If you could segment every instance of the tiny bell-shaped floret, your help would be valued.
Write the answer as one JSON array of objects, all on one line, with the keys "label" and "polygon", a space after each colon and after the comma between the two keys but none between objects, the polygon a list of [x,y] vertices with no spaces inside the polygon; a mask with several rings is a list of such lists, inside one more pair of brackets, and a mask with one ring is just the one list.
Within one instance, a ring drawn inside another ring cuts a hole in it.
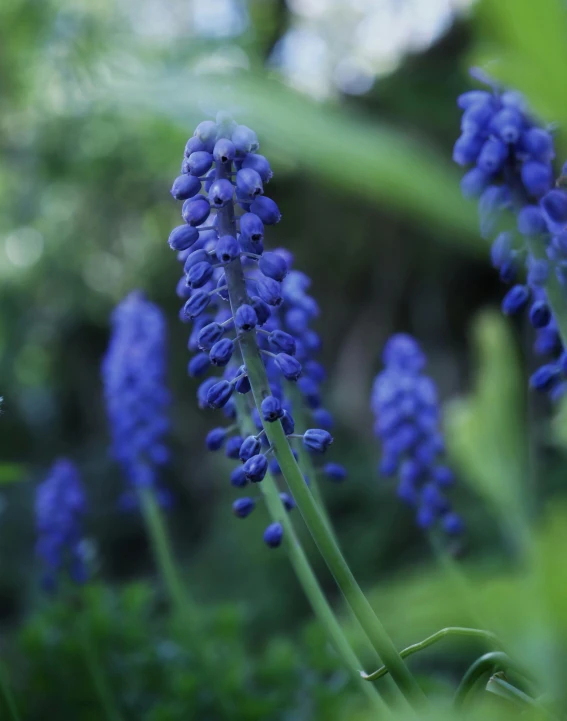
[{"label": "tiny bell-shaped floret", "polygon": [[263,275],[276,281],[282,282],[288,273],[288,266],[285,259],[279,254],[275,252],[268,252],[263,254],[258,263],[258,266]]},{"label": "tiny bell-shaped floret", "polygon": [[524,235],[535,236],[546,232],[547,228],[545,220],[541,211],[536,205],[526,205],[518,213],[517,223],[519,232]]},{"label": "tiny bell-shaped floret", "polygon": [[269,333],[268,340],[270,345],[279,351],[293,356],[296,352],[296,343],[294,338],[289,334],[284,331],[277,329]]},{"label": "tiny bell-shaped floret", "polygon": [[306,448],[311,451],[321,453],[325,452],[328,446],[332,444],[333,439],[329,432],[322,429],[308,429],[303,436],[303,443]]},{"label": "tiny bell-shaped floret", "polygon": [[329,462],[324,465],[323,470],[324,472],[331,480],[339,482],[345,480],[347,473],[345,468],[341,465],[333,462]]},{"label": "tiny bell-shaped floret", "polygon": [[549,391],[557,382],[560,378],[560,368],[554,364],[546,364],[537,369],[531,376],[529,382],[532,388],[538,391]]},{"label": "tiny bell-shaped floret", "polygon": [[553,189],[543,197],[540,204],[544,215],[549,224],[551,230],[555,233],[561,232],[567,224],[567,192],[560,189]]},{"label": "tiny bell-shaped floret", "polygon": [[536,258],[530,254],[527,256],[527,283],[531,286],[541,286],[545,284],[549,277],[550,266],[548,261],[544,258]]},{"label": "tiny bell-shaped floret", "polygon": [[250,200],[263,193],[263,186],[261,177],[256,171],[250,168],[239,170],[236,176],[236,182],[237,194],[240,200]]},{"label": "tiny bell-shaped floret", "polygon": [[497,172],[503,165],[508,155],[508,148],[505,143],[498,139],[491,137],[484,144],[478,158],[478,165],[481,169],[491,173]]},{"label": "tiny bell-shaped floret", "polygon": [[280,283],[270,278],[264,277],[256,279],[256,287],[259,297],[271,306],[277,307],[282,304],[283,300]]},{"label": "tiny bell-shaped floret", "polygon": [[225,163],[233,160],[236,155],[236,149],[233,142],[226,138],[220,138],[214,146],[213,157],[216,162]]},{"label": "tiny bell-shaped floret", "polygon": [[246,497],[237,499],[233,504],[232,508],[234,515],[240,518],[245,518],[251,514],[255,507],[255,501],[251,498]]},{"label": "tiny bell-shaped floret", "polygon": [[231,139],[237,151],[242,154],[254,152],[260,147],[256,133],[248,127],[244,125],[237,125],[232,134]]},{"label": "tiny bell-shaped floret", "polygon": [[181,225],[173,229],[168,239],[168,242],[171,248],[176,251],[181,251],[189,249],[199,238],[199,233],[197,229],[189,225]]},{"label": "tiny bell-shaped floret", "polygon": [[234,187],[230,181],[226,179],[220,179],[213,182],[209,190],[208,196],[211,204],[216,208],[221,208],[228,204],[233,198]]},{"label": "tiny bell-shaped floret", "polygon": [[294,433],[295,427],[295,423],[293,418],[289,411],[284,411],[284,412],[280,420],[281,420],[282,428],[286,436]]},{"label": "tiny bell-shaped floret", "polygon": [[273,176],[269,162],[263,155],[253,153],[249,153],[244,160],[241,167],[244,169],[250,168],[256,171],[260,176],[263,182],[268,182]]},{"label": "tiny bell-shaped floret", "polygon": [[326,430],[329,430],[333,427],[334,423],[332,414],[326,409],[322,408],[318,408],[313,411],[312,417],[317,426]]},{"label": "tiny bell-shaped floret", "polygon": [[275,357],[275,362],[281,372],[287,380],[296,381],[301,374],[302,368],[300,363],[292,356],[286,353],[278,353]]},{"label": "tiny bell-shaped floret", "polygon": [[213,429],[207,434],[205,442],[208,450],[212,451],[216,451],[223,447],[226,437],[226,430],[221,427]]},{"label": "tiny bell-shaped floret", "polygon": [[201,225],[208,217],[210,213],[210,204],[204,196],[199,195],[185,201],[182,208],[182,217],[188,224],[195,227]]},{"label": "tiny bell-shaped floret", "polygon": [[257,196],[251,205],[250,209],[252,213],[258,216],[264,224],[269,225],[277,224],[281,218],[281,214],[277,205],[273,200],[265,196]]},{"label": "tiny bell-shaped floret", "polygon": [[235,326],[240,330],[247,332],[255,328],[258,323],[258,318],[256,312],[252,306],[248,304],[243,304],[236,309],[235,318]]},{"label": "tiny bell-shaped floret", "polygon": [[223,367],[227,365],[231,359],[234,351],[234,342],[228,338],[224,338],[214,344],[210,351],[209,356],[212,364],[218,367]]},{"label": "tiny bell-shaped floret", "polygon": [[246,239],[254,243],[260,243],[264,237],[264,224],[258,215],[248,212],[241,216],[240,221],[240,231],[242,236]]},{"label": "tiny bell-shaped floret", "polygon": [[491,123],[491,128],[493,132],[497,133],[503,142],[509,144],[517,143],[520,138],[524,123],[523,115],[518,110],[511,108],[504,108],[493,117]]},{"label": "tiny bell-shaped floret", "polygon": [[239,257],[240,255],[240,248],[236,239],[233,236],[225,235],[220,237],[216,244],[215,248],[216,256],[221,263],[227,263]]},{"label": "tiny bell-shaped floret", "polygon": [[491,249],[491,257],[492,263],[495,268],[499,268],[507,262],[511,260],[513,256],[513,250],[514,238],[512,233],[505,231],[498,235],[492,244]]},{"label": "tiny bell-shaped floret", "polygon": [[462,193],[465,198],[472,198],[480,196],[489,184],[491,178],[491,174],[477,167],[474,167],[466,173],[461,180],[460,186]]},{"label": "tiny bell-shaped floret", "polygon": [[[251,391],[251,386],[249,378],[246,374],[245,368],[242,372],[243,374],[235,383],[235,390],[240,394],[245,394]],[[245,367],[241,367],[241,369]]]},{"label": "tiny bell-shaped floret", "polygon": [[530,296],[529,289],[523,285],[515,285],[507,292],[502,301],[502,310],[505,315],[514,315],[526,306]]},{"label": "tiny bell-shaped floret", "polygon": [[240,448],[243,442],[243,438],[238,435],[229,438],[226,443],[225,451],[226,457],[234,459],[238,459],[239,457]]},{"label": "tiny bell-shaped floret", "polygon": [[210,387],[207,393],[207,403],[209,407],[217,409],[221,408],[226,405],[226,404],[231,397],[234,391],[234,387],[230,382],[223,380],[216,383]]},{"label": "tiny bell-shaped floret", "polygon": [[283,528],[280,522],[276,522],[271,524],[265,529],[263,537],[264,541],[268,547],[272,548],[276,548],[280,546],[283,538]]},{"label": "tiny bell-shaped floret", "polygon": [[198,291],[189,298],[184,307],[184,313],[187,318],[195,318],[203,312],[208,306],[210,302],[210,295],[204,291]]},{"label": "tiny bell-shaped floret", "polygon": [[187,142],[185,148],[184,155],[188,158],[192,153],[205,150],[205,145],[201,139],[197,137],[193,136]]},{"label": "tiny bell-shaped floret", "polygon": [[240,460],[244,463],[254,456],[260,453],[261,447],[261,442],[256,436],[252,435],[246,438],[243,442],[240,448],[239,452],[239,456]]},{"label": "tiny bell-shaped floret", "polygon": [[243,467],[247,479],[254,483],[261,482],[265,477],[268,467],[268,462],[265,455],[261,454],[257,454],[247,460]]},{"label": "tiny bell-shaped floret", "polygon": [[442,526],[444,531],[449,535],[458,535],[462,533],[464,529],[464,525],[462,519],[457,513],[453,512],[445,513],[442,519]]},{"label": "tiny bell-shaped floret", "polygon": [[206,284],[212,277],[214,270],[210,263],[205,261],[196,264],[190,268],[187,277],[187,285],[193,288],[200,288]]},{"label": "tiny bell-shaped floret", "polygon": [[552,160],[555,156],[553,145],[553,137],[549,132],[539,128],[535,127],[526,131],[522,136],[522,143],[523,149],[534,159],[546,163]]},{"label": "tiny bell-shaped floret", "polygon": [[188,372],[189,376],[194,377],[198,377],[206,373],[210,365],[210,361],[208,355],[204,353],[199,353],[192,358],[189,362],[188,367]]},{"label": "tiny bell-shaped floret", "polygon": [[266,323],[271,316],[271,310],[268,304],[262,299],[258,296],[253,296],[250,298],[250,302],[253,308],[256,313],[258,321],[258,325],[262,325]]},{"label": "tiny bell-shaped floret", "polygon": [[290,494],[282,491],[279,495],[281,501],[286,511],[290,512],[291,511],[296,508],[296,504],[294,499]]},{"label": "tiny bell-shaped floret", "polygon": [[189,171],[192,176],[202,176],[210,170],[213,162],[213,157],[209,152],[203,151],[198,151],[191,154],[188,159],[188,165]]},{"label": "tiny bell-shaped floret", "polygon": [[182,175],[176,178],[173,184],[170,192],[173,197],[178,200],[186,200],[196,195],[201,190],[201,183],[198,178],[191,175]]},{"label": "tiny bell-shaped floret", "polygon": [[483,145],[483,140],[476,133],[464,132],[457,140],[455,143],[452,156],[454,161],[459,165],[464,166],[476,162]]},{"label": "tiny bell-shaped floret", "polygon": [[200,249],[193,251],[185,258],[184,267],[184,272],[188,273],[191,268],[195,265],[201,262],[206,262],[210,264],[210,257],[207,252],[203,249]]},{"label": "tiny bell-shaped floret", "polygon": [[521,176],[523,184],[529,194],[537,197],[542,195],[550,189],[552,182],[552,165],[531,160],[524,162],[521,169]]},{"label": "tiny bell-shaped floret", "polygon": [[282,417],[284,413],[280,400],[274,396],[268,396],[261,402],[261,413],[264,420],[271,423]]},{"label": "tiny bell-shaped floret", "polygon": [[231,485],[238,487],[245,487],[248,482],[244,468],[244,466],[238,466],[231,472],[230,479]]},{"label": "tiny bell-shaped floret", "polygon": [[214,146],[218,131],[217,125],[212,119],[200,122],[193,135],[200,140],[208,151],[212,153]]},{"label": "tiny bell-shaped floret", "polygon": [[200,331],[198,337],[198,347],[204,350],[210,350],[216,342],[222,338],[225,329],[219,323],[213,322],[203,327]]}]

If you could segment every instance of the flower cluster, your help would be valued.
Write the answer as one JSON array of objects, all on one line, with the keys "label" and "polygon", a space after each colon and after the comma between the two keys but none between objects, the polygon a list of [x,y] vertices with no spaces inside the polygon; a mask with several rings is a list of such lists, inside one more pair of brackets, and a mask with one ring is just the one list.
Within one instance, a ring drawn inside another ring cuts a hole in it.
[{"label": "flower cluster", "polygon": [[[528,111],[523,97],[516,92],[502,91],[490,83],[490,90],[474,90],[459,96],[458,105],[463,111],[461,125],[462,133],[455,144],[453,158],[462,166],[474,165],[463,177],[461,187],[465,197],[479,197],[480,224],[482,237],[493,238],[491,258],[503,281],[514,284],[502,300],[502,311],[510,316],[529,306],[529,319],[536,332],[535,352],[539,354],[551,354],[555,360],[540,367],[530,378],[531,387],[550,392],[555,399],[567,389],[563,380],[567,366],[555,319],[550,308],[546,288],[553,271],[562,285],[566,283],[567,241],[567,193],[560,188],[552,188],[554,176],[552,162],[555,156],[553,137],[549,131],[540,127]],[[506,227],[504,211],[510,211],[517,216],[517,228]],[[526,275],[525,282],[515,282],[523,264]]]},{"label": "flower cluster", "polygon": [[389,339],[383,353],[384,370],[378,374],[374,382],[371,398],[371,407],[376,419],[374,428],[375,434],[382,442],[382,458],[379,469],[383,476],[399,476],[398,493],[399,498],[416,510],[417,524],[424,529],[430,529],[439,521],[448,534],[459,534],[464,526],[459,516],[451,510],[451,505],[444,492],[453,485],[454,479],[452,471],[440,462],[444,451],[444,443],[440,428],[440,414],[435,383],[422,372],[427,361],[418,344],[410,335],[396,334]]},{"label": "flower cluster", "polygon": [[59,459],[53,465],[47,477],[37,488],[35,502],[35,513],[38,538],[35,551],[45,565],[44,583],[49,588],[54,588],[58,573],[66,573],[75,583],[84,583],[88,577],[84,558],[83,533],[83,518],[86,508],[85,497],[77,469],[72,462],[66,459]]},{"label": "flower cluster", "polygon": [[158,486],[156,469],[167,462],[169,453],[163,439],[169,427],[168,410],[170,395],[165,385],[166,365],[166,326],[162,311],[146,299],[141,291],[133,291],[115,309],[111,318],[112,332],[110,343],[102,365],[102,375],[107,414],[112,435],[112,454],[120,464],[131,487],[121,499],[121,507],[128,508],[136,503],[135,488],[152,486],[164,504],[169,496]]},{"label": "flower cluster", "polygon": [[[251,129],[221,115],[216,121],[203,121],[187,143],[180,176],[173,183],[171,194],[183,203],[182,216],[185,223],[174,229],[169,238],[169,246],[176,251],[185,271],[177,287],[178,295],[186,300],[179,317],[193,323],[188,349],[194,353],[188,367],[189,376],[199,377],[216,368],[222,369],[222,377],[207,377],[197,391],[199,407],[221,409],[229,420],[237,419],[237,397],[251,392],[249,373],[241,355],[241,344],[248,344],[260,358],[270,383],[269,392],[255,406],[244,401],[238,405],[250,412],[258,432],[245,438],[237,434],[237,424],[214,429],[208,434],[206,444],[211,451],[225,448],[226,456],[242,461],[231,475],[231,483],[238,488],[262,481],[269,469],[276,473],[279,469],[266,437],[264,424],[281,423],[287,438],[300,438],[307,450],[323,452],[333,440],[327,429],[330,424],[329,414],[321,408],[319,385],[324,377],[321,367],[311,356],[319,347],[319,338],[309,325],[319,312],[316,302],[307,293],[309,278],[298,271],[291,270],[292,258],[287,250],[264,251],[264,226],[276,224],[281,218],[277,204],[264,194],[264,188],[273,175],[268,160],[258,153],[259,145],[256,135]],[[286,394],[287,382],[294,382],[320,427],[296,435],[291,403]],[[232,506],[237,517],[247,517],[255,508],[254,498],[239,498]],[[264,539],[269,547],[281,544],[283,533],[281,524],[272,524],[265,532]],[[295,505],[288,493],[282,493],[282,503],[288,511]]]}]

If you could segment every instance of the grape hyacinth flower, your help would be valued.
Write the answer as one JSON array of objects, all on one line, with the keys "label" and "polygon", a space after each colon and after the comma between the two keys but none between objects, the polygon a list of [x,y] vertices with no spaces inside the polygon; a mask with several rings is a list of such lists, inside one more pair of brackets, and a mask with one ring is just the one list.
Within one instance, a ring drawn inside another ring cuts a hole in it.
[{"label": "grape hyacinth flower", "polygon": [[[238,424],[215,429],[207,437],[207,447],[212,450],[224,449],[229,457],[239,459],[243,465],[231,473],[231,483],[239,488],[251,483],[261,483],[269,467],[269,455],[273,450],[268,440],[270,426],[280,425],[290,444],[296,436],[291,404],[287,392],[287,382],[296,383],[304,389],[313,409],[319,408],[318,386],[323,373],[308,355],[319,347],[319,338],[309,327],[309,321],[318,315],[317,303],[305,293],[310,279],[291,268],[292,257],[286,250],[264,251],[265,227],[279,222],[281,215],[276,203],[265,195],[265,187],[273,175],[268,160],[258,153],[259,145],[255,132],[220,113],[216,122],[206,121],[200,124],[186,146],[181,175],[174,182],[171,192],[174,198],[183,200],[182,216],[185,223],[172,231],[168,243],[178,254],[184,274],[177,287],[178,295],[185,301],[179,317],[194,324],[187,347],[195,354],[188,365],[189,376],[202,377],[210,370],[219,369],[223,375],[203,380],[197,392],[199,406],[220,409],[231,422],[237,419],[237,405],[250,411],[258,434],[242,439],[237,434]],[[252,390],[252,374],[245,357],[253,358],[260,374],[267,377],[269,387],[262,389],[257,408],[236,401]],[[332,440],[326,428],[310,430],[307,436],[321,452]],[[247,497],[234,504],[234,514],[243,519],[255,509],[255,500]],[[279,545],[283,535],[272,530],[263,537],[270,548]]]},{"label": "grape hyacinth flower", "polygon": [[440,426],[440,413],[436,388],[432,379],[423,373],[426,359],[417,342],[408,334],[397,334],[388,339],[383,352],[384,369],[376,376],[371,394],[371,407],[376,419],[374,428],[375,434],[382,442],[382,458],[379,469],[383,476],[398,476],[398,497],[415,510],[417,524],[423,529],[429,529],[438,524],[450,535],[457,535],[464,529],[460,517],[453,511],[445,493],[453,484],[453,473],[443,462],[444,444]]},{"label": "grape hyacinth flower", "polygon": [[[537,370],[529,381],[534,389],[550,392],[552,398],[558,398],[566,390],[564,353],[558,330],[558,323],[552,311],[549,290],[557,282],[564,286],[567,281],[565,270],[567,259],[567,193],[562,187],[567,170],[565,166],[555,188],[552,162],[555,156],[553,135],[532,117],[521,94],[500,89],[474,70],[473,75],[489,85],[489,89],[471,91],[459,96],[458,105],[463,111],[461,126],[462,132],[454,147],[453,159],[461,166],[472,166],[463,177],[461,185],[465,197],[479,197],[480,224],[483,237],[492,239],[491,259],[502,280],[513,285],[502,301],[502,310],[508,316],[529,308],[529,321],[536,331],[535,351],[539,354],[551,354],[552,360]],[[507,226],[504,211],[512,212],[517,218],[517,228]],[[518,279],[523,265],[526,281]]]},{"label": "grape hyacinth flower", "polygon": [[58,574],[63,573],[76,583],[81,584],[87,580],[87,571],[84,557],[83,542],[83,519],[86,509],[85,496],[78,472],[74,464],[63,457],[55,462],[46,478],[37,488],[35,502],[35,513],[37,533],[36,553],[45,566],[44,585],[52,590],[55,586]]},{"label": "grape hyacinth flower", "polygon": [[170,396],[165,384],[166,364],[166,326],[162,311],[147,299],[141,291],[133,291],[115,309],[112,315],[112,333],[110,343],[102,365],[102,375],[107,414],[112,435],[112,455],[121,466],[131,486],[119,503],[124,508],[129,508],[136,504],[136,488],[152,486],[163,506],[169,502],[169,494],[158,486],[157,469],[168,461],[169,453],[163,439],[169,427],[168,412]]}]

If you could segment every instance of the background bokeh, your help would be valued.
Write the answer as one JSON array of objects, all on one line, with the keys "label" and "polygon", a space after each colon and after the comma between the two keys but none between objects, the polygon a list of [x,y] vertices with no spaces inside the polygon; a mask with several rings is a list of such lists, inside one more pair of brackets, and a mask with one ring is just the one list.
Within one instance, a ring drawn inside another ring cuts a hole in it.
[{"label": "background bokeh", "polygon": [[[322,659],[324,643],[310,623],[311,613],[282,551],[268,551],[260,540],[265,520],[259,512],[244,522],[233,518],[227,464],[203,450],[204,433],[215,424],[213,413],[196,409],[196,383],[186,376],[188,329],[178,321],[178,266],[165,241],[180,211],[168,193],[187,139],[199,121],[225,109],[256,130],[275,173],[269,191],[282,210],[283,221],[269,232],[268,244],[292,249],[296,266],[309,274],[322,312],[317,328],[324,340],[323,360],[330,374],[325,391],[338,422],[331,456],[349,467],[349,481],[323,489],[344,551],[361,583],[379,598],[398,642],[435,629],[438,571],[433,570],[430,549],[387,483],[378,478],[368,396],[385,338],[397,329],[414,333],[430,356],[429,369],[448,403],[449,449],[461,480],[453,500],[467,520],[467,534],[452,551],[489,583],[514,553],[513,541],[490,502],[503,500],[491,484],[503,483],[503,497],[524,472],[525,447],[535,448],[542,501],[561,498],[561,421],[528,438],[522,418],[547,418],[546,404],[525,399],[525,375],[531,367],[529,330],[491,315],[503,292],[478,233],[474,204],[462,200],[450,150],[460,128],[455,96],[472,85],[467,68],[475,63],[524,92],[544,120],[558,123],[557,144],[565,148],[567,105],[562,75],[566,62],[564,6],[560,1],[498,0],[222,0],[118,0],[4,0],[0,5],[0,392],[4,397],[0,433],[0,625],[23,678],[36,678],[38,698],[50,691],[40,661],[33,673],[22,661],[22,647],[39,658],[44,629],[64,622],[64,609],[45,611],[34,554],[33,489],[55,457],[67,454],[79,464],[88,491],[88,552],[96,577],[106,582],[90,595],[104,643],[113,648],[124,615],[149,614],[159,627],[160,592],[141,519],[115,509],[123,482],[109,455],[99,369],[108,340],[108,319],[113,306],[132,289],[141,287],[169,318],[169,379],[173,394],[172,462],[163,476],[176,501],[167,518],[183,575],[196,601],[219,610],[221,628],[237,626],[248,650],[268,670],[263,693],[269,696],[295,662],[294,643],[307,650],[297,663],[330,681],[332,662]],[[303,706],[284,689],[274,708],[292,704],[295,719],[318,718],[318,677],[303,694]],[[508,462],[509,486],[485,452],[487,434]],[[469,656],[438,658],[438,671],[453,681]],[[313,562],[330,597],[341,605],[331,580],[314,553]],[[275,712],[249,710],[242,719],[279,718]],[[346,682],[340,676],[325,687],[340,695]],[[492,413],[499,402],[507,404],[502,425]],[[127,641],[143,643],[141,620]],[[58,718],[76,719],[71,701]],[[157,679],[160,660],[142,671]],[[309,551],[313,550],[297,516],[297,525]],[[73,665],[73,649],[58,650]],[[151,718],[177,718],[172,711]],[[444,610],[459,615],[447,600]]]}]

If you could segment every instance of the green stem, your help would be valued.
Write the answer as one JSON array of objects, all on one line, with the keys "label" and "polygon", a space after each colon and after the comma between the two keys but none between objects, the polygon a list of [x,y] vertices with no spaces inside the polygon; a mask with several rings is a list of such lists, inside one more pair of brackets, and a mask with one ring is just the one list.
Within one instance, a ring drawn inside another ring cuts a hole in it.
[{"label": "green stem", "polygon": [[[493,633],[484,630],[462,627],[446,627],[428,637],[421,641],[403,649],[400,653],[401,658],[405,658],[426,648],[431,645],[436,643],[447,637],[454,636],[470,637],[484,640],[496,645],[500,645],[497,638]],[[368,681],[375,681],[388,673],[388,669],[384,666],[369,675],[363,675],[363,678]]]},{"label": "green stem", "polygon": [[491,676],[495,671],[513,667],[513,663],[509,656],[502,652],[490,652],[477,659],[469,668],[463,677],[455,694],[454,701],[454,705],[455,709],[462,709],[465,703],[473,692],[479,687],[482,680],[488,676]]},{"label": "green stem", "polygon": [[114,697],[100,662],[92,641],[91,633],[85,618],[81,614],[78,624],[78,632],[88,671],[91,677],[92,683],[100,704],[103,709],[106,716],[109,721],[123,721],[123,718],[116,705]]},{"label": "green stem", "polygon": [[[284,530],[284,542],[292,566],[314,612],[320,623],[326,630],[339,656],[345,665],[354,681],[360,686],[375,710],[380,717],[390,715],[389,710],[382,698],[375,689],[364,682],[361,675],[361,666],[324,594],[302,547],[293,525],[280,499],[277,484],[272,474],[268,473],[260,485],[261,490],[272,521],[281,523]],[[236,397],[236,402],[239,422],[244,435],[254,434],[256,430],[247,408],[245,397]],[[375,693],[367,694],[367,688],[372,688]]]},{"label": "green stem", "polygon": [[495,673],[489,680],[486,686],[486,691],[505,699],[522,708],[527,706],[542,712],[547,716],[552,715],[545,709],[534,699],[527,694],[508,682],[502,677]]},{"label": "green stem", "polygon": [[[295,460],[280,421],[272,423],[265,423],[264,427],[284,476],[297,503],[302,516],[322,555],[344,596],[378,654],[398,686],[407,699],[415,702],[424,700],[424,694],[400,657],[393,643],[356,581],[338,546],[332,537]],[[258,410],[263,399],[271,394],[265,367],[261,358],[255,333],[245,333],[239,340],[240,348]],[[225,266],[225,272],[233,315],[240,305],[249,301],[246,289],[241,261],[239,257]],[[233,205],[228,203],[219,213],[219,234],[236,236]],[[217,177],[222,177],[227,171],[217,164]]]},{"label": "green stem", "polygon": [[8,708],[12,721],[22,721],[18,711],[14,696],[11,690],[4,664],[0,662],[0,690]]}]

